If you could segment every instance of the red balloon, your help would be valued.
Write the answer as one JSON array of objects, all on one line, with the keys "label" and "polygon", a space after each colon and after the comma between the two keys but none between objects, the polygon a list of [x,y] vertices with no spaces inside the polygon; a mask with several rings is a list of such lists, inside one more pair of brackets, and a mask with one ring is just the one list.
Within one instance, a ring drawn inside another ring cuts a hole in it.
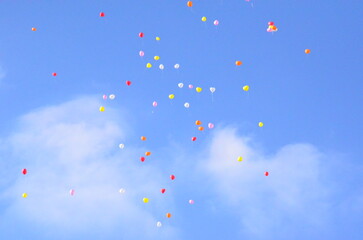
[{"label": "red balloon", "polygon": [[131,85],[131,81],[126,81],[126,83],[129,87]]},{"label": "red balloon", "polygon": [[268,25],[273,26],[274,24],[274,22],[268,22]]},{"label": "red balloon", "polygon": [[265,176],[268,176],[269,174],[270,173],[266,171],[265,174]]},{"label": "red balloon", "polygon": [[139,37],[142,37],[140,38],[144,37],[144,33],[142,32],[140,32],[139,35]]},{"label": "red balloon", "polygon": [[57,73],[53,72],[55,73],[52,73],[53,76],[57,76]]},{"label": "red balloon", "polygon": [[100,17],[104,17],[105,16],[104,12],[100,12]]},{"label": "red balloon", "polygon": [[173,180],[175,179],[175,176],[174,175],[170,175],[170,179]]},{"label": "red balloon", "polygon": [[161,189],[161,193],[163,193],[164,194],[166,190],[167,189],[162,188],[164,189]]},{"label": "red balloon", "polygon": [[196,141],[197,138],[196,137],[192,137],[192,141]]},{"label": "red balloon", "polygon": [[22,172],[24,175],[27,174],[27,169],[23,169]]},{"label": "red balloon", "polygon": [[145,161],[145,157],[141,156],[143,157],[140,157],[140,159],[143,163]]}]

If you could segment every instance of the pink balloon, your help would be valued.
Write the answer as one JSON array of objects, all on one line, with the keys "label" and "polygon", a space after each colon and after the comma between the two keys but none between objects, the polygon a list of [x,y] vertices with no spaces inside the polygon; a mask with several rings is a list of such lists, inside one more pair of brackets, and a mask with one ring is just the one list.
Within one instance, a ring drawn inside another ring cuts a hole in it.
[{"label": "pink balloon", "polygon": [[189,88],[192,89],[193,87],[192,83],[191,85],[190,83]]},{"label": "pink balloon", "polygon": [[269,29],[268,27],[267,32],[272,32],[273,31],[270,27]]},{"label": "pink balloon", "polygon": [[107,95],[103,95],[103,99],[106,100],[107,99]]},{"label": "pink balloon", "polygon": [[194,204],[194,200],[189,200],[190,205],[191,204]]},{"label": "pink balloon", "polygon": [[144,51],[140,51],[139,54],[139,56],[143,57],[144,55]]},{"label": "pink balloon", "polygon": [[75,194],[75,190],[73,189],[70,190],[70,195],[74,196],[73,195]]},{"label": "pink balloon", "polygon": [[214,23],[215,26],[219,25],[219,21],[217,20],[215,20]]},{"label": "pink balloon", "polygon": [[214,128],[214,124],[212,123],[208,123],[208,128],[210,129]]},{"label": "pink balloon", "polygon": [[154,106],[152,107],[156,107],[158,104],[155,100],[152,105]]}]

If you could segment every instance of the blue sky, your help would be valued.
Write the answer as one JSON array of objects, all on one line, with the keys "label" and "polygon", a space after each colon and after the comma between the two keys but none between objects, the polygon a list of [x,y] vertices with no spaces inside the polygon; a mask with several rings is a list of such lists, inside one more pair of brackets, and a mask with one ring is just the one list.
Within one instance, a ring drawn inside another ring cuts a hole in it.
[{"label": "blue sky", "polygon": [[[16,1],[2,0],[0,6],[0,143],[0,239],[260,239],[359,239],[363,234],[361,217],[363,213],[362,162],[362,94],[363,62],[361,16],[363,5],[360,1],[285,1],[233,0],[193,1],[193,8],[188,8],[185,1],[146,0],[140,1]],[[275,33],[265,32],[270,20],[279,28]],[[153,153],[144,163],[139,160],[146,150]],[[205,130],[200,132],[194,124],[196,120],[202,121]],[[115,94],[115,100],[102,100],[104,94]],[[28,175],[20,174],[23,167],[28,169]],[[248,92],[241,90],[244,85],[251,86]],[[69,196],[69,189],[75,189],[76,195]],[[242,66],[235,66],[235,60],[242,60]],[[208,122],[214,123],[215,128],[207,129]],[[169,220],[165,216],[167,211],[174,215]],[[146,204],[141,201],[147,196],[151,201]],[[169,174],[175,174],[176,180],[170,181]],[[198,94],[194,87],[200,87],[204,90]],[[210,86],[217,89],[212,95],[209,90]],[[212,25],[215,18],[220,22],[218,26]],[[145,68],[148,62],[153,64],[152,69]],[[29,196],[25,200],[21,196],[25,191]],[[158,68],[159,63],[165,65],[164,71]],[[141,141],[139,136],[147,136],[147,141]],[[119,193],[120,188],[126,188],[124,195]],[[167,188],[165,195],[160,193],[161,188]],[[175,99],[169,100],[169,94],[175,94]],[[259,121],[264,122],[264,127],[258,128]],[[243,162],[237,162],[238,156],[243,156]],[[139,32],[146,34],[142,39],[138,37]],[[304,49],[311,49],[311,54],[305,54]],[[141,50],[145,52],[145,57],[138,56]],[[124,150],[117,147],[121,143],[125,144]],[[190,103],[190,109],[183,106],[185,102]],[[105,113],[97,110],[104,105]],[[206,22],[200,21],[203,16],[208,17]],[[128,80],[132,82],[130,87],[124,83]],[[152,106],[153,101],[159,102],[157,107]],[[162,222],[162,227],[155,226],[158,221]],[[188,203],[191,198],[196,202],[192,205]],[[152,58],[160,55],[158,62]],[[194,135],[198,141],[190,141]],[[102,11],[106,16],[98,17]]]}]

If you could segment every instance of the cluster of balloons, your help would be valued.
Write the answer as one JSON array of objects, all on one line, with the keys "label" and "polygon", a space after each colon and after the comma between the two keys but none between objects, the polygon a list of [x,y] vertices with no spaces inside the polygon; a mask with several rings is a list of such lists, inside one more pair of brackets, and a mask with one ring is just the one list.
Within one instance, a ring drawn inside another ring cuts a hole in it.
[{"label": "cluster of balloons", "polygon": [[268,22],[268,25],[267,32],[274,32],[278,31],[278,29],[274,24],[274,22]]}]

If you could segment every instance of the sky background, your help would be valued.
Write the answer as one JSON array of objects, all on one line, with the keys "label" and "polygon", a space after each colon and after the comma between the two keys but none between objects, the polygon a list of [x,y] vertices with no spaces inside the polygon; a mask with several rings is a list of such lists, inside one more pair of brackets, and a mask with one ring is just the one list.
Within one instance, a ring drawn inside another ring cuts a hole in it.
[{"label": "sky background", "polygon": [[[192,8],[188,8],[185,1],[177,0],[107,1],[1,0],[0,8],[0,239],[91,239],[215,239],[360,239],[363,234],[363,163],[362,132],[363,74],[362,19],[363,5],[361,1],[290,1],[195,0]],[[273,33],[267,33],[268,21],[273,21],[279,30]],[[144,163],[138,159],[147,151],[153,152]],[[205,131],[197,131],[196,120],[202,121]],[[101,98],[105,95],[115,94],[115,100]],[[241,90],[244,85],[251,86],[248,92]],[[237,60],[243,61],[242,67],[234,65]],[[20,173],[24,167],[28,170],[27,176]],[[151,201],[146,204],[141,200],[147,196]],[[210,86],[217,88],[213,95],[209,90]],[[198,94],[194,87],[200,87],[204,90]],[[177,178],[171,182],[169,175],[174,174]],[[147,136],[147,141],[141,141],[139,136]],[[69,194],[70,188],[75,190],[74,197]],[[127,190],[123,195],[118,192],[120,188]],[[105,112],[98,111],[100,106],[105,106]],[[311,49],[311,54],[305,54],[304,49]],[[138,56],[141,50],[145,52],[145,57]],[[152,63],[153,68],[146,68],[146,63]],[[165,65],[164,71],[158,68],[159,64]],[[216,126],[208,130],[208,122]],[[163,224],[159,229],[155,224],[159,221]],[[169,94],[175,94],[174,100],[168,98]],[[258,127],[260,120],[265,124],[262,128]],[[139,32],[145,33],[143,39],[138,36]],[[203,16],[208,17],[206,22],[200,21]],[[242,162],[236,161],[239,156],[244,157]],[[191,103],[189,108],[184,107],[185,102]],[[161,188],[167,189],[165,194],[160,193]],[[217,18],[219,26],[212,25]],[[28,198],[21,198],[26,191]],[[156,100],[158,107],[151,106]],[[170,211],[171,219],[165,216]],[[125,84],[129,79],[131,86]],[[124,149],[118,147],[122,142]]]}]

